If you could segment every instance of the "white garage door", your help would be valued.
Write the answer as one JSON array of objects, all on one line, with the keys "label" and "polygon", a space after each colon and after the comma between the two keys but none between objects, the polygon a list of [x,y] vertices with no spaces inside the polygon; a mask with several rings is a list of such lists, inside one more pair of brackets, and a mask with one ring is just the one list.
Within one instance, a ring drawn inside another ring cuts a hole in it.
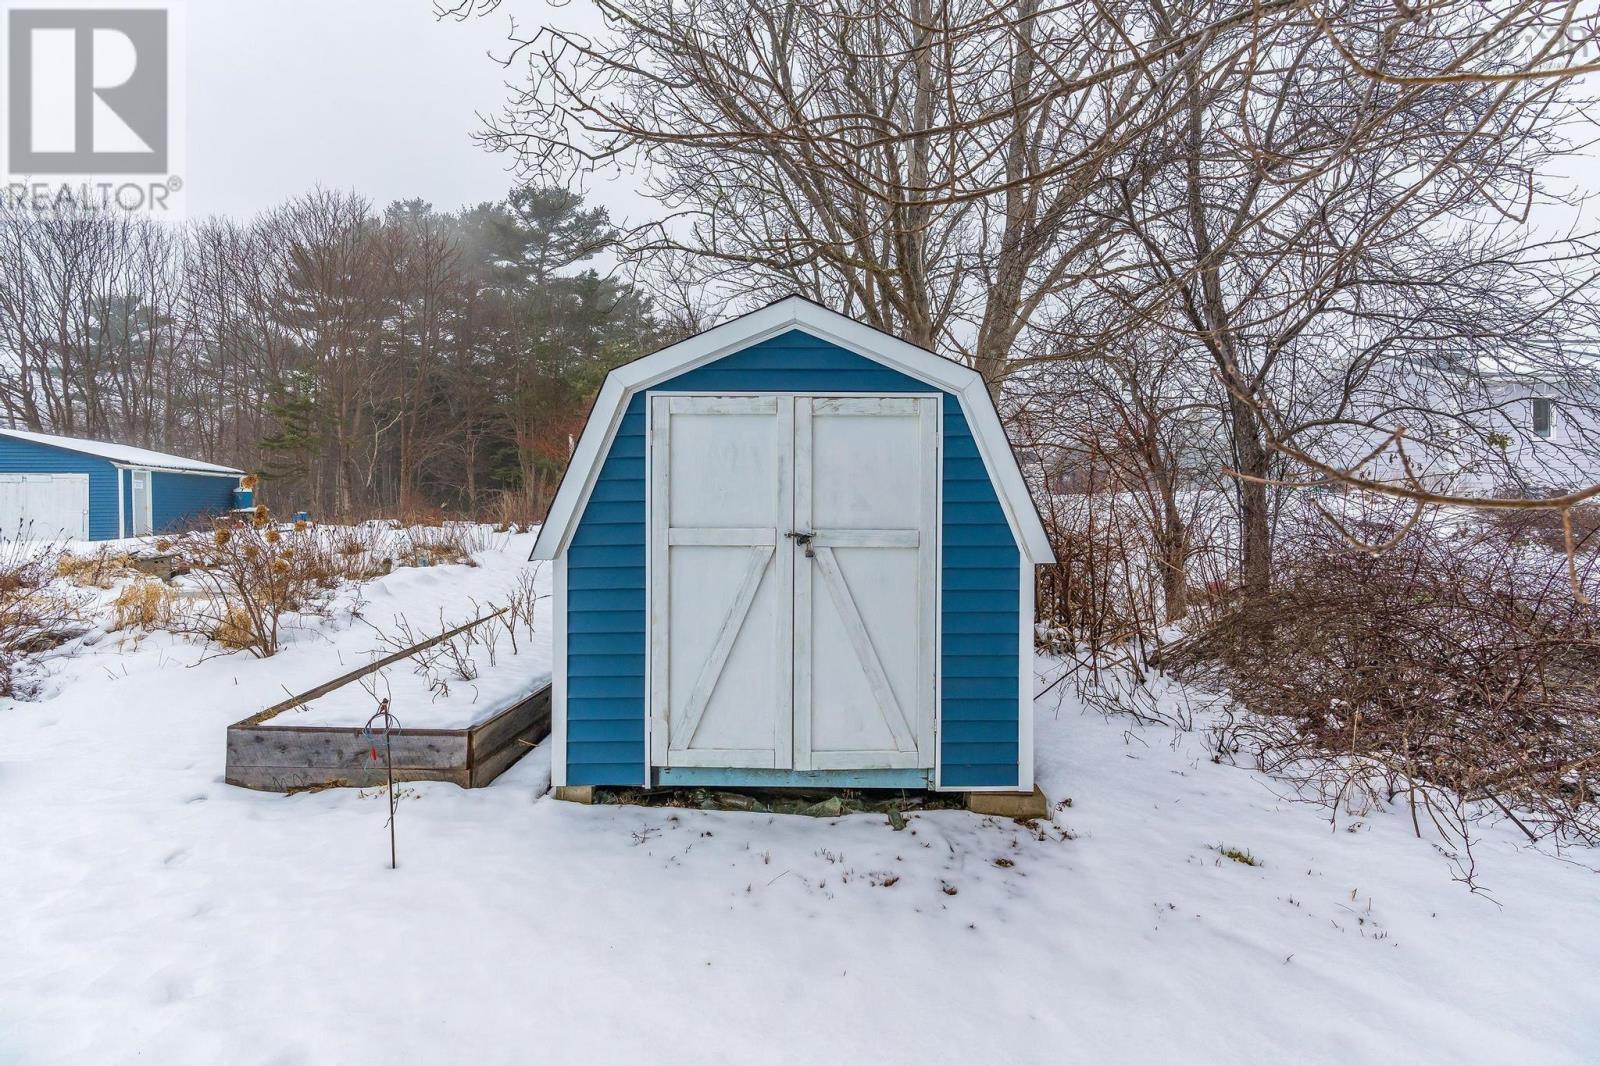
[{"label": "white garage door", "polygon": [[0,538],[33,540],[88,539],[89,479],[87,474],[0,474]]},{"label": "white garage door", "polygon": [[651,403],[651,656],[652,760],[655,765],[799,769],[917,768],[933,764],[934,621],[939,400],[920,397],[706,397],[657,395]]}]

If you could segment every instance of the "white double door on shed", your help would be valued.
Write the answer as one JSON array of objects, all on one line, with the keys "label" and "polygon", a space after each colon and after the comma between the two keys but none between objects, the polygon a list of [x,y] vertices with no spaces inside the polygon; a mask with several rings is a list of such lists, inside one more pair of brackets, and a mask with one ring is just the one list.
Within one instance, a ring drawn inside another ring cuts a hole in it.
[{"label": "white double door on shed", "polygon": [[650,644],[651,760],[654,765],[815,770],[931,767],[933,763],[937,503],[940,402],[937,397],[678,396],[654,394],[650,400]]},{"label": "white double door on shed", "polygon": [[83,539],[88,538],[89,498],[89,478],[87,474],[9,474],[0,474],[0,538],[32,540]]}]

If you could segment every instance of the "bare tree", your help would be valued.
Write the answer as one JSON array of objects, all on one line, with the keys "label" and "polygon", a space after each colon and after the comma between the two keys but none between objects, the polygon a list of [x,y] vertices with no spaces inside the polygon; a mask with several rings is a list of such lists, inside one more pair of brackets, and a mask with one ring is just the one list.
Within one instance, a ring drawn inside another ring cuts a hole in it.
[{"label": "bare tree", "polygon": [[[1513,367],[1565,374],[1573,365],[1574,341],[1593,333],[1587,289],[1595,279],[1588,237],[1541,244],[1524,224],[1533,205],[1554,195],[1529,181],[1563,145],[1561,130],[1575,113],[1560,84],[1425,83],[1399,86],[1354,79],[1314,21],[1261,32],[1251,61],[1225,80],[1191,77],[1183,110],[1139,149],[1150,161],[1139,182],[1117,179],[1118,259],[1126,268],[1108,277],[1057,326],[1063,357],[1083,358],[1120,345],[1116,333],[1165,333],[1213,374],[1237,480],[1242,577],[1256,595],[1271,581],[1273,503],[1270,491],[1281,455],[1273,442],[1293,441],[1313,451],[1382,433],[1398,418],[1459,450],[1490,448],[1481,385],[1488,371]],[[1261,420],[1260,397],[1269,397],[1279,420],[1270,430]],[[1439,43],[1422,40],[1410,59],[1421,64]],[[1114,315],[1099,305],[1108,298],[1122,310]]]},{"label": "bare tree", "polygon": [[598,0],[608,33],[596,39],[549,24],[516,44],[506,62],[526,64],[528,81],[485,137],[547,179],[607,167],[638,166],[644,187],[670,209],[665,218],[627,234],[626,247],[638,255],[687,252],[702,281],[737,295],[801,291],[919,344],[961,354],[997,389],[1038,345],[1030,326],[1078,284],[1112,269],[1102,258],[1112,221],[1101,202],[1111,177],[1138,186],[1146,177],[1133,148],[1168,119],[1196,78],[1202,84],[1249,54],[1251,21],[1291,9],[1288,4],[1210,5],[1180,32],[1159,34],[1141,5],[1046,6],[1034,0],[921,0],[883,5],[801,2],[770,8],[720,0],[684,6],[658,0]]}]

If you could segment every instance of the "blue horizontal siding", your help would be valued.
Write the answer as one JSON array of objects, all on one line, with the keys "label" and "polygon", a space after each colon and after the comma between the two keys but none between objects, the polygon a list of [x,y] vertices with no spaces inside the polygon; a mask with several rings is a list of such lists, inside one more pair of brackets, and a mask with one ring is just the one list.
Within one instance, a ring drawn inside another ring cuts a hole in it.
[{"label": "blue horizontal siding", "polygon": [[945,788],[993,788],[1016,784],[1017,759],[1014,755],[1010,760],[992,764],[965,763],[952,765],[947,764],[943,769],[942,783]]},{"label": "blue horizontal siding", "polygon": [[[600,469],[590,499],[567,551],[568,660],[567,665],[567,780],[573,785],[643,785],[644,777],[645,676],[646,632],[644,567],[646,538],[644,462],[645,432],[643,395],[631,399]],[[607,583],[606,576],[614,570],[629,576],[625,587]]]},{"label": "blue horizontal siding", "polygon": [[[567,552],[568,668],[568,782],[573,784],[644,785],[645,681],[642,668],[646,644],[644,557],[646,540],[645,411],[643,394],[631,397]],[[943,468],[942,664],[946,677],[942,697],[941,757],[945,784],[956,787],[1004,787],[1018,783],[1019,587],[1020,555],[956,396],[943,394],[944,457]],[[727,356],[654,387],[657,392],[746,392],[931,393],[934,387],[802,332],[792,331]]]},{"label": "blue horizontal siding", "polygon": [[1013,624],[1014,620],[1014,612],[986,612],[968,611],[945,617],[943,621],[943,629],[946,634],[977,635],[994,634]]},{"label": "blue horizontal siding", "polygon": [[993,590],[1017,592],[1019,575],[1017,570],[993,568],[982,569],[972,568],[953,569],[947,576],[946,589],[953,591],[978,591]]},{"label": "blue horizontal siding", "polygon": [[645,569],[641,566],[610,566],[606,567],[587,567],[569,571],[568,578],[568,590],[602,590],[625,589],[643,587],[645,580]]},{"label": "blue horizontal siding", "polygon": [[625,634],[644,633],[646,623],[641,615],[631,611],[588,610],[568,613],[567,626],[569,635],[584,633],[607,634]]},{"label": "blue horizontal siding", "polygon": [[568,659],[569,672],[575,669],[584,672],[604,673],[613,678],[643,678],[645,674],[645,657],[640,654],[607,654],[585,654],[581,655],[569,654]]},{"label": "blue horizontal siding", "polygon": [[947,706],[947,715],[944,720],[946,724],[956,721],[1014,721],[1017,711],[1017,702],[1002,698],[989,698],[978,696],[969,696]]},{"label": "blue horizontal siding", "polygon": [[970,590],[944,589],[941,594],[941,603],[946,617],[961,612],[988,613],[998,613],[1008,611],[1015,615],[1019,608],[1019,592],[1004,589]]},{"label": "blue horizontal siding", "polygon": [[585,611],[622,612],[643,612],[645,608],[645,592],[643,587],[631,589],[600,589],[580,590],[584,593],[580,597],[585,603]]},{"label": "blue horizontal siding", "polygon": [[568,722],[568,742],[591,743],[627,743],[633,741],[638,725],[631,716],[624,718],[588,718],[575,722]]},{"label": "blue horizontal siding", "polygon": [[[151,474],[151,489],[152,531],[158,533],[180,532],[207,525],[213,517],[227,513],[233,507],[233,493],[240,481],[235,475],[220,476],[158,472]],[[123,480],[131,484],[131,477],[126,473]]]},{"label": "blue horizontal siding", "polygon": [[568,635],[567,651],[569,655],[630,655],[636,647],[635,633],[627,632],[597,633],[591,632],[573,632]]},{"label": "blue horizontal siding", "polygon": [[[116,469],[109,460],[35,442],[0,436],[0,472],[23,474],[87,474],[89,481],[89,502],[88,536],[92,541],[119,538],[116,486]],[[0,538],[8,539],[27,534],[26,530],[0,529]]]},{"label": "blue horizontal siding", "polygon": [[588,697],[600,697],[608,700],[624,698],[640,700],[639,707],[643,708],[644,688],[644,679],[642,675],[619,676],[607,671],[597,676],[574,673],[569,663],[568,677],[569,717],[572,711],[571,701],[581,702]]},{"label": "blue horizontal siding", "polygon": [[1013,722],[1000,719],[966,719],[944,722],[943,727],[947,741],[964,744],[972,744],[996,742],[1016,744],[1017,733]]},{"label": "blue horizontal siding", "polygon": [[[954,654],[964,657],[987,657],[995,655],[1016,655],[1019,642],[1016,634],[992,631],[992,627],[999,623],[991,623],[989,631],[973,633],[961,633],[946,646],[947,658]],[[963,623],[965,619],[961,616],[957,616]]]},{"label": "blue horizontal siding", "polygon": [[997,670],[996,676],[946,676],[942,683],[944,702],[942,706],[948,716],[952,713],[959,713],[959,709],[952,706],[954,702],[972,699],[1010,701],[1014,709],[1019,693],[1014,669],[1010,677],[1000,676]]}]

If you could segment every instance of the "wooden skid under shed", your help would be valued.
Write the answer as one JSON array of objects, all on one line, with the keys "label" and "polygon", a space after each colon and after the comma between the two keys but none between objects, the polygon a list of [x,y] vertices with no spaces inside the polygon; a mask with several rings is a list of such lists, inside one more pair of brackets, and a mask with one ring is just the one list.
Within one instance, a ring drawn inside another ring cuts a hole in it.
[{"label": "wooden skid under shed", "polygon": [[[360,727],[271,725],[252,716],[227,728],[226,783],[259,790],[284,792],[302,788],[379,786],[385,783],[385,764],[371,760],[371,748]],[[468,788],[484,787],[550,733],[551,693],[548,684],[521,701],[466,729],[404,729],[390,738],[396,781],[449,781]]]}]

